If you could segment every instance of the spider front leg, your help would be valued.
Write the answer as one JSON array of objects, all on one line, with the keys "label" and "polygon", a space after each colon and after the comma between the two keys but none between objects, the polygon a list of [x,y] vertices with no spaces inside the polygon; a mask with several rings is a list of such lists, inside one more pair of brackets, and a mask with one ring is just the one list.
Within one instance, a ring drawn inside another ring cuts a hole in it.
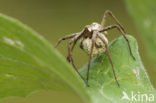
[{"label": "spider front leg", "polygon": [[82,37],[83,33],[83,31],[81,34],[75,37],[76,39],[74,41],[71,49],[73,50],[78,40]]},{"label": "spider front leg", "polygon": [[130,53],[131,57],[135,60],[135,58],[132,52],[129,40],[128,39],[126,36],[126,35],[122,29],[121,30],[120,26],[116,25],[113,25],[106,27],[102,30],[98,32],[102,32],[113,29],[114,28],[118,29],[121,33],[125,39],[128,45],[128,46]]},{"label": "spider front leg", "polygon": [[97,34],[97,32],[95,30],[92,35],[92,43],[90,52],[89,57],[88,65],[87,76],[87,80],[86,78],[87,82],[87,86],[89,87],[88,80],[89,80],[89,76],[90,66],[92,58],[93,50],[95,45],[95,41]]},{"label": "spider front leg", "polygon": [[101,24],[102,27],[104,27],[106,20],[107,15],[110,15],[120,27],[123,31],[125,34],[125,31],[123,27],[120,23],[119,21],[110,10],[106,10],[103,17]]},{"label": "spider front leg", "polygon": [[119,87],[120,87],[120,85],[117,79],[114,67],[111,56],[110,55],[109,48],[108,50],[108,45],[106,41],[103,37],[102,35],[104,35],[100,33],[99,32],[97,36],[102,40],[105,45],[106,51],[110,62],[112,67],[114,77],[116,82]]},{"label": "spider front leg", "polygon": [[68,46],[68,57],[66,58],[70,59],[71,62],[73,67],[75,70],[84,81],[87,85],[85,78],[79,73],[79,72],[74,63],[74,61],[72,55],[72,50],[70,46],[71,46],[71,45],[74,41],[73,40],[75,39],[73,39],[69,41]]},{"label": "spider front leg", "polygon": [[[80,39],[83,34],[83,32],[79,32],[81,33],[77,33],[70,42],[73,42],[69,45],[73,44],[71,49],[71,53],[73,49],[74,49],[75,45],[79,39]],[[68,53],[67,59],[70,63],[69,51]]]},{"label": "spider front leg", "polygon": [[[60,44],[62,40],[64,40],[72,38],[74,38],[68,42],[68,54],[67,59],[70,63],[71,60],[72,64],[73,67],[80,76],[84,81],[87,85],[85,78],[84,80],[84,78],[78,71],[78,70],[75,65],[74,62],[72,55],[72,50],[74,47],[77,41],[83,34],[83,32],[79,32],[81,33],[77,33],[70,35],[68,35],[62,38],[56,43],[55,47],[56,47]],[[71,46],[70,48],[71,44],[73,44],[73,45],[71,50]]]},{"label": "spider front leg", "polygon": [[[72,51],[78,39],[79,39],[80,36],[83,34],[81,32],[80,33],[74,33],[75,34],[67,35],[67,36],[62,37],[60,40],[59,39],[55,46],[54,46],[56,48],[63,40],[66,40],[66,39],[71,39],[71,38],[74,38],[72,39],[74,42],[72,47]],[[67,59],[70,62],[70,58],[69,58],[69,55],[67,56]],[[69,54],[69,53],[68,53]]]},{"label": "spider front leg", "polygon": [[56,48],[63,40],[69,39],[74,37],[79,33],[75,33],[70,35],[65,36],[58,40],[58,41],[54,47]]}]

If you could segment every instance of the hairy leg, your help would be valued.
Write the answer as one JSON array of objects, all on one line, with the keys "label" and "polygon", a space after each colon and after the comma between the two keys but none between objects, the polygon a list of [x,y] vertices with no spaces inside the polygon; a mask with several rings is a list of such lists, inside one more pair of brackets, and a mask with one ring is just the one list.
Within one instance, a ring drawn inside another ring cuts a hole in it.
[{"label": "hairy leg", "polygon": [[120,87],[120,85],[117,79],[114,67],[111,56],[109,51],[107,42],[105,40],[102,35],[104,34],[99,33],[98,36],[103,42],[105,45],[106,51],[110,62],[112,67],[114,77],[116,82],[119,87]]},{"label": "hairy leg", "polygon": [[87,86],[89,86],[88,82],[89,78],[90,65],[91,63],[93,51],[95,45],[95,41],[97,34],[97,32],[93,32],[92,41],[91,50],[89,56],[88,65],[87,76],[87,80],[86,78],[87,82]]},{"label": "hairy leg", "polygon": [[107,10],[105,11],[101,24],[103,28],[105,25],[107,15],[110,15],[120,27],[123,31],[125,34],[125,31],[123,27],[120,23],[119,21],[110,10]]},{"label": "hairy leg", "polygon": [[[82,32],[78,34],[74,37],[73,37],[72,41],[71,39],[73,45],[72,45],[71,49],[71,53],[74,48],[78,40],[82,37],[83,33],[84,32]],[[67,59],[70,63],[70,58],[68,53]]]},{"label": "hairy leg", "polygon": [[56,48],[61,42],[61,41],[75,37],[78,33],[76,33],[69,35],[65,36],[58,40],[58,41],[54,47]]},{"label": "hairy leg", "polygon": [[81,34],[75,37],[75,41],[74,41],[71,49],[73,50],[78,40],[82,37],[83,33],[81,33]]},{"label": "hairy leg", "polygon": [[68,60],[69,58],[71,62],[73,67],[79,75],[84,81],[86,84],[86,81],[84,77],[80,74],[74,63],[73,57],[72,56],[71,47],[70,47],[73,42],[73,40],[70,40],[68,44]]},{"label": "hairy leg", "polygon": [[[80,38],[86,34],[86,31],[88,31],[88,28],[84,28],[79,34],[80,35],[75,36],[74,39],[75,39],[72,46],[72,50],[73,50],[77,42]],[[80,45],[82,42],[81,40],[81,42]],[[83,37],[83,39],[84,39],[84,38]]]},{"label": "hairy leg", "polygon": [[135,60],[135,58],[132,52],[129,40],[128,39],[126,36],[125,32],[119,27],[121,26],[116,25],[113,25],[106,27],[102,30],[98,32],[102,32],[110,30],[114,28],[118,29],[121,33],[125,39],[128,45],[131,57]]}]

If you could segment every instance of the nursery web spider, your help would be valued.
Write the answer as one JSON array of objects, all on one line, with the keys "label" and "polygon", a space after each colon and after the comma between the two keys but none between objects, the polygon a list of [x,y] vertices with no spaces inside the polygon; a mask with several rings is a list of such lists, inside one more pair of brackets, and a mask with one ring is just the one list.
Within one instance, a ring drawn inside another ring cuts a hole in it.
[{"label": "nursery web spider", "polygon": [[[62,40],[71,39],[68,43],[68,53],[67,60],[72,63],[72,65],[76,71],[84,81],[85,82],[87,86],[89,86],[88,83],[89,77],[89,73],[91,61],[93,56],[95,56],[103,54],[105,51],[107,54],[112,67],[114,78],[118,86],[120,87],[120,86],[117,79],[114,67],[110,53],[108,47],[108,41],[105,35],[107,32],[107,31],[115,28],[120,31],[123,36],[125,39],[128,45],[131,57],[135,60],[135,57],[133,56],[129,41],[127,37],[126,38],[126,33],[123,27],[118,20],[113,14],[111,11],[107,10],[108,11],[105,11],[101,24],[95,23],[95,22],[90,25],[85,26],[85,28],[80,32],[69,35],[63,37],[56,43],[55,47],[56,47],[60,44]],[[78,70],[75,65],[74,62],[72,55],[72,50],[73,50],[75,45],[80,38],[80,48],[82,49],[89,54],[88,67],[87,74],[87,78],[85,79],[78,71]],[[106,20],[107,15],[110,15],[116,23],[115,25],[109,25],[111,26],[104,27]]]}]

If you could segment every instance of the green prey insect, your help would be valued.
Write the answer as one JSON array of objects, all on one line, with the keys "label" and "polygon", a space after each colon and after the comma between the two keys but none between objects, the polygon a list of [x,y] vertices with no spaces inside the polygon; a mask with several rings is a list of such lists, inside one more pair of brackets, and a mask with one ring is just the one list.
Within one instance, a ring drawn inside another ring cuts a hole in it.
[{"label": "green prey insect", "polygon": [[[131,57],[135,60],[135,57],[133,56],[129,41],[127,37],[126,38],[126,33],[123,27],[118,20],[113,14],[111,11],[107,10],[104,14],[101,24],[95,22],[90,25],[85,26],[85,28],[80,32],[69,35],[63,37],[56,43],[55,47],[56,47],[60,44],[62,40],[71,39],[68,43],[68,53],[67,60],[72,63],[72,65],[76,71],[84,81],[85,82],[87,86],[89,86],[88,82],[89,78],[89,73],[91,61],[94,56],[102,55],[105,51],[107,54],[112,67],[114,78],[118,86],[120,87],[120,85],[117,79],[113,63],[109,50],[108,45],[108,40],[106,36],[105,36],[107,32],[108,31],[115,28],[120,31],[123,36],[125,39],[128,45]],[[87,53],[88,53],[89,57],[88,63],[87,78],[85,79],[78,71],[78,70],[75,65],[74,62],[72,55],[72,50],[74,49],[75,45],[76,44],[79,39],[80,41],[79,47]],[[115,25],[111,25],[106,27],[104,26],[105,24],[107,15],[110,15],[116,23]]]}]

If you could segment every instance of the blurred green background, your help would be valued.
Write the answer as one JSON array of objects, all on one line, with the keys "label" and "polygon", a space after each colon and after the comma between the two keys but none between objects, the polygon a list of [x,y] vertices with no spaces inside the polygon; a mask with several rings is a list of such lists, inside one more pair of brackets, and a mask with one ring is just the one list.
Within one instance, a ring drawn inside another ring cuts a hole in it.
[{"label": "blurred green background", "polygon": [[[145,47],[144,48],[143,42],[139,37],[140,34],[137,31],[134,23],[130,15],[128,14],[124,1],[120,0],[0,0],[0,12],[15,18],[21,21],[31,27],[39,33],[43,35],[52,45],[54,45],[58,39],[65,35],[81,31],[85,25],[91,24],[93,22],[98,22],[100,23],[104,13],[104,11],[108,9],[112,11],[123,25],[124,26],[127,33],[132,35],[137,39],[139,46],[139,50],[144,64],[150,77],[153,84],[154,84],[154,81],[152,81],[152,78],[155,78],[155,71],[153,71],[150,67],[150,63],[147,58]],[[63,91],[39,91],[41,92],[34,93],[25,98],[8,98],[1,101],[0,103],[56,103],[81,103],[80,98],[73,93],[71,93]],[[85,53],[77,47],[74,50],[74,54],[75,64],[76,64],[78,68],[80,68],[87,63],[88,57]],[[65,57],[67,54],[67,41],[64,41],[58,48],[58,49]],[[122,34],[120,34],[117,30],[112,30],[111,32],[110,30],[108,37],[110,41]],[[107,25],[114,24],[114,21],[110,18],[108,18]]]}]

